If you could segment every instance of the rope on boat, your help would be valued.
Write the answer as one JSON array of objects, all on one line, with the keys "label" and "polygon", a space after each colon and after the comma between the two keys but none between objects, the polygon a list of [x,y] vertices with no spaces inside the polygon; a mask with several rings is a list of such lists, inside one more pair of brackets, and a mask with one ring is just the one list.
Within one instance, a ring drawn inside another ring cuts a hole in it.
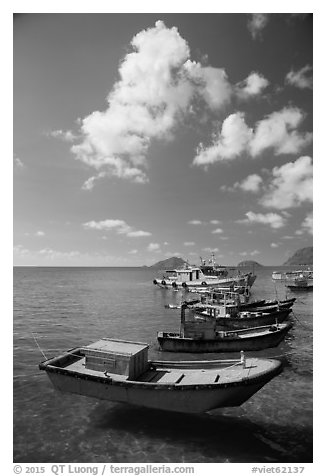
[{"label": "rope on boat", "polygon": [[43,351],[39,345],[35,336],[33,332],[34,331],[31,331],[33,338],[38,348],[42,354],[45,359],[47,360],[47,358]]},{"label": "rope on boat", "polygon": [[310,330],[312,330],[312,327],[306,325],[301,322],[297,317],[293,311],[292,309],[292,313],[294,317],[303,328]]},{"label": "rope on boat", "polygon": [[272,359],[281,358],[286,357],[286,356],[295,354],[295,352],[293,351],[289,352],[285,352],[285,353],[274,356],[274,355],[272,356],[264,357],[262,358]]},{"label": "rope on boat", "polygon": [[14,374],[13,379],[22,378],[26,378],[26,377],[30,378],[43,377],[43,374],[39,373],[37,374],[25,374],[15,375]]}]

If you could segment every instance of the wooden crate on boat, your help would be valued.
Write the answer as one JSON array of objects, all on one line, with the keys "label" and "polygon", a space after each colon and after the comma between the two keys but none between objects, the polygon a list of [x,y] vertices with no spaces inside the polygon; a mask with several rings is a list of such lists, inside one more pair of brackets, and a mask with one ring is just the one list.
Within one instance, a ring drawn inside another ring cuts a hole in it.
[{"label": "wooden crate on boat", "polygon": [[85,356],[85,366],[87,369],[106,372],[114,374],[125,375],[130,379],[134,379],[143,373],[148,369],[148,345],[143,343],[109,339],[104,338],[82,349],[82,351]]}]

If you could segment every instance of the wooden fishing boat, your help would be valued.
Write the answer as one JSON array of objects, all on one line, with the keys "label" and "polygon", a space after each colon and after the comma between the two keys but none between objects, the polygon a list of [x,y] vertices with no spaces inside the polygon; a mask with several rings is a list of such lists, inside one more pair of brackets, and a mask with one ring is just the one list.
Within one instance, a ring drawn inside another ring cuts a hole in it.
[{"label": "wooden fishing boat", "polygon": [[[157,337],[161,350],[175,352],[237,352],[241,350],[255,351],[277,346],[284,338],[293,325],[289,322],[281,323],[271,314],[243,312],[233,318],[228,314],[223,317],[217,317],[227,308],[216,305],[203,305],[183,303],[181,307],[180,332],[158,332]],[[278,311],[278,315],[288,315],[290,309]],[[267,321],[269,325],[262,325]]]},{"label": "wooden fishing boat", "polygon": [[298,278],[302,278],[313,279],[313,269],[312,271],[309,267],[306,269],[301,269],[284,272],[278,271],[274,271],[272,274],[272,279],[275,280],[287,281],[292,280]]},{"label": "wooden fishing boat", "polygon": [[162,279],[158,278],[153,280],[153,284],[165,288],[183,289],[194,288],[203,288],[215,286],[220,287],[244,286],[251,287],[257,277],[251,274],[253,273],[239,274],[238,276],[228,277],[212,275],[205,275],[202,270],[198,267],[187,265],[182,268],[180,268],[165,270]]},{"label": "wooden fishing boat", "polygon": [[228,270],[226,266],[217,265],[215,262],[215,255],[216,254],[212,253],[210,258],[207,263],[207,260],[200,257],[201,263],[200,268],[205,275],[208,276],[213,276],[224,277],[228,276]]},{"label": "wooden fishing boat", "polygon": [[[238,303],[238,300],[231,297],[233,293],[224,294],[224,298],[220,299],[215,299],[211,296],[223,296],[222,294],[209,293],[197,300],[187,301],[182,302],[186,305],[194,305],[198,313],[208,311],[206,309],[215,310],[215,317],[219,319],[226,318],[225,326],[230,327],[243,328],[269,324],[277,322],[283,322],[288,316],[295,301],[295,298],[282,301],[272,301],[269,303],[264,300],[257,301],[253,303],[244,304]],[[182,303],[178,304],[167,304],[164,308],[171,309],[181,309]],[[241,319],[241,327],[233,326],[233,318]],[[223,326],[225,321],[220,321]],[[270,313],[270,317],[265,315]],[[281,312],[288,310],[288,312]]]},{"label": "wooden fishing boat", "polygon": [[281,309],[288,308],[292,307],[296,299],[297,298],[288,298],[290,299],[280,300],[266,300],[264,299],[246,303],[242,304],[241,302],[240,306],[240,310],[249,310],[261,308],[265,306],[276,306]]},{"label": "wooden fishing boat", "polygon": [[216,408],[238,406],[248,400],[251,396],[282,371],[282,365],[280,361],[269,359],[246,358],[242,352],[241,359],[202,361],[148,361],[148,344],[104,338],[87,346],[72,349],[61,355],[40,363],[39,368],[45,371],[56,389],[60,391],[106,400],[177,412],[194,413],[209,411]]},{"label": "wooden fishing boat", "polygon": [[285,321],[291,312],[291,309],[283,309],[272,312],[250,311],[241,311],[232,315],[228,314],[225,315],[221,314],[217,314],[216,306],[201,306],[193,305],[193,311],[195,318],[202,318],[208,316],[216,320],[216,329],[219,330],[245,329],[255,327],[273,325],[271,324],[281,323]]},{"label": "wooden fishing boat", "polygon": [[313,289],[313,280],[308,278],[303,277],[299,277],[286,284],[286,287],[290,289],[292,291],[312,291]]},{"label": "wooden fishing boat", "polygon": [[203,353],[210,352],[239,352],[240,350],[249,351],[257,351],[278,346],[291,328],[292,324],[288,322],[287,323],[265,326],[261,326],[253,328],[222,331],[217,331],[209,332],[207,326],[205,329],[197,327],[194,332],[187,332],[188,337],[181,333],[167,332],[158,332],[157,337],[161,351],[178,352]]},{"label": "wooden fishing boat", "polygon": [[200,296],[200,299],[182,303],[195,314],[200,315],[208,315],[216,320],[218,326],[222,328],[243,328],[267,325],[279,322],[283,322],[288,316],[294,301],[290,300],[285,301],[281,304],[268,304],[260,306],[255,306],[251,309],[242,306],[237,293],[229,292],[209,292]]},{"label": "wooden fishing boat", "polygon": [[229,314],[232,316],[236,315],[238,312],[246,310],[251,311],[266,312],[270,313],[285,309],[291,308],[295,302],[295,298],[283,300],[284,301],[268,301],[264,300],[256,301],[252,303],[244,302],[243,298],[244,297],[237,292],[229,291],[225,291],[221,288],[217,290],[213,289],[200,294],[198,301],[202,304],[218,305],[227,307],[227,310],[224,310],[224,315]]},{"label": "wooden fishing boat", "polygon": [[[226,266],[217,265],[215,261],[215,255],[212,251],[211,258],[207,261],[201,258],[201,263],[200,268],[202,272],[203,272],[205,276],[222,277],[226,277],[230,274]],[[255,281],[256,277],[253,272],[246,273],[246,274],[242,273],[238,271],[238,277],[245,275],[247,278],[247,285],[251,288]],[[237,268],[229,268],[235,271]]]},{"label": "wooden fishing boat", "polygon": [[288,301],[284,303],[280,302],[273,304],[264,304],[260,306],[250,307],[244,307],[240,306],[240,309],[244,309],[250,311],[260,312],[267,313],[273,313],[278,311],[292,308],[293,304],[293,302]]}]

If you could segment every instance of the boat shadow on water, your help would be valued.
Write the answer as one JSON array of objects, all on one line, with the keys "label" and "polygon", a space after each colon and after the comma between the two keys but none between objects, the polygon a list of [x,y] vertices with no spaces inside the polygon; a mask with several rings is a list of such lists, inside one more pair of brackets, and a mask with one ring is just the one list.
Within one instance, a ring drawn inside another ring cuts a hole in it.
[{"label": "boat shadow on water", "polygon": [[[228,462],[243,463],[256,462],[312,462],[312,429],[304,432],[304,436],[292,425],[278,424],[272,421],[261,423],[252,421],[243,408],[229,409],[222,411],[217,410],[204,414],[192,415],[138,407],[126,404],[109,404],[101,402],[92,411],[90,417],[91,431],[104,433],[103,437],[112,430],[118,430],[131,435],[136,438],[146,438],[162,447],[161,462],[165,462],[164,446],[174,447],[176,456],[171,462],[201,462],[198,458],[198,453],[207,461],[219,463]],[[197,455],[194,460],[188,458],[192,453]]]}]

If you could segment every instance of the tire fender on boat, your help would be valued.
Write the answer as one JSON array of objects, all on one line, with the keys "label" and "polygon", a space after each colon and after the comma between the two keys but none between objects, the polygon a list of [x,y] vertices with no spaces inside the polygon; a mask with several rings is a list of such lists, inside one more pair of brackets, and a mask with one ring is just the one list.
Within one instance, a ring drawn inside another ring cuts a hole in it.
[{"label": "tire fender on boat", "polygon": [[208,282],[204,281],[200,284],[202,284],[202,286],[207,286],[207,283]]},{"label": "tire fender on boat", "polygon": [[162,279],[161,284],[165,286],[166,285],[166,281],[164,279],[163,281]]}]

